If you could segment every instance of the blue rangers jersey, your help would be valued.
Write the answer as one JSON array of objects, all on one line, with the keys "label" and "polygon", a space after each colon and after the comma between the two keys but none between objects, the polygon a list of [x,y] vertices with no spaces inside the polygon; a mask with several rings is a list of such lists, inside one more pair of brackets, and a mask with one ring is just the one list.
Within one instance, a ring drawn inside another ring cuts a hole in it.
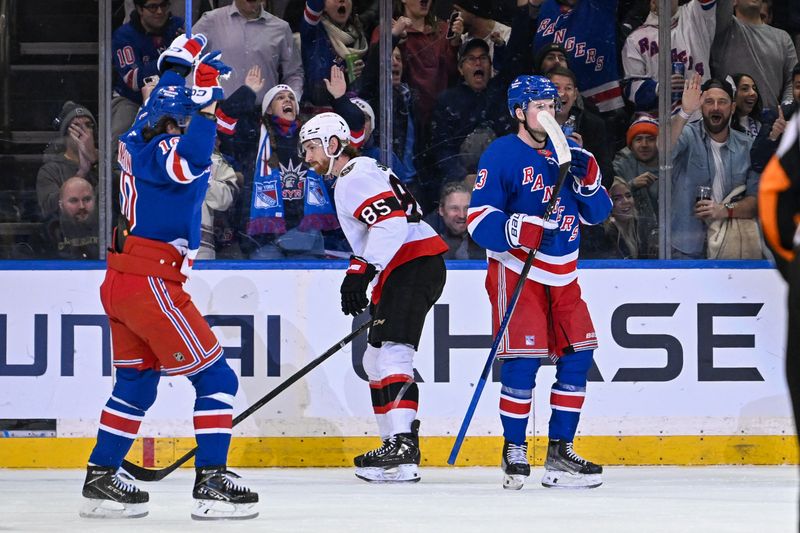
[{"label": "blue rangers jersey", "polygon": [[115,30],[112,37],[113,63],[115,74],[113,81],[113,89],[116,94],[123,96],[139,104],[142,104],[141,88],[144,84],[144,79],[150,76],[158,74],[157,61],[160,55],[178,35],[184,32],[184,20],[178,17],[170,16],[161,34],[148,34],[141,25],[138,18],[138,14],[134,11],[131,21]]},{"label": "blue rangers jersey", "polygon": [[568,55],[569,68],[575,73],[581,94],[595,104],[601,112],[607,112],[624,107],[620,82],[620,74],[617,61],[616,24],[617,0],[579,0],[574,8],[563,5],[556,0],[545,0],[540,9],[534,43],[534,52],[553,42],[563,45]]},{"label": "blue rangers jersey", "polygon": [[[475,241],[487,250],[487,258],[496,260],[518,274],[522,271],[528,252],[526,248],[512,248],[506,237],[505,225],[511,214],[520,213],[542,217],[558,179],[559,170],[552,142],[548,139],[544,149],[535,149],[526,144],[516,135],[507,135],[492,142],[481,157],[468,215],[468,231]],[[575,280],[580,238],[580,224],[596,224],[605,220],[611,212],[612,203],[604,187],[598,186],[590,196],[583,196],[574,190],[575,179],[568,173],[560,191],[556,206],[551,216],[559,225],[557,236],[538,250],[528,276],[529,279],[551,286],[563,286]],[[578,147],[573,141],[568,140],[571,147]]]},{"label": "blue rangers jersey", "polygon": [[195,112],[185,134],[181,135],[161,134],[146,142],[142,138],[140,120],[120,138],[118,160],[121,168],[120,185],[120,204],[122,214],[127,218],[131,235],[173,244],[186,257],[185,266],[190,268],[200,244],[201,208],[207,191],[211,168],[211,155],[214,147],[216,122]]}]

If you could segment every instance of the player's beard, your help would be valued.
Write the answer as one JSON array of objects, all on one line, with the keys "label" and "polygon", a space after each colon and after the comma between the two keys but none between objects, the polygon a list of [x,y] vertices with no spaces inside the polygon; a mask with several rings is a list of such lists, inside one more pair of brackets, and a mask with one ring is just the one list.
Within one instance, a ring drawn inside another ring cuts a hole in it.
[{"label": "player's beard", "polygon": [[324,162],[312,161],[310,164],[311,168],[318,174],[321,176],[328,174],[328,169],[330,165],[330,159],[326,157]]}]

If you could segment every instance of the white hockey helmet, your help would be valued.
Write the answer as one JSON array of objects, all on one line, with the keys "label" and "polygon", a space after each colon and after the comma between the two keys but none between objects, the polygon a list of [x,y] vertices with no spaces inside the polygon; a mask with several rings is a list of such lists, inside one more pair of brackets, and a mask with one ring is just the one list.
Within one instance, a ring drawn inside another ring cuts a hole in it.
[{"label": "white hockey helmet", "polygon": [[[299,140],[300,144],[300,154],[304,155],[303,144],[307,141],[317,139],[321,142],[324,152],[328,158],[333,159],[340,156],[345,146],[349,144],[350,134],[350,129],[345,120],[338,114],[331,112],[324,112],[313,117],[301,127]],[[330,141],[335,136],[339,141],[339,148],[335,154],[330,153],[329,149]]]}]

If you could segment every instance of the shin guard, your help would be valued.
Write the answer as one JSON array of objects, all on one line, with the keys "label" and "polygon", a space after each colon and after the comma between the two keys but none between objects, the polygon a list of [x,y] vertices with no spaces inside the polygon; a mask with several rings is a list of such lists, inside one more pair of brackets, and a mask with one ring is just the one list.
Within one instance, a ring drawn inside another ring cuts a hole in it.
[{"label": "shin guard", "polygon": [[380,379],[378,386],[381,391],[381,400],[383,404],[377,409],[385,415],[390,436],[394,435],[411,432],[411,425],[417,416],[419,397],[419,389],[413,378],[413,362],[414,350],[412,346],[405,344],[389,342],[383,342],[377,360],[377,366]]},{"label": "shin guard", "polygon": [[195,460],[196,467],[217,466],[226,466],[232,430],[233,400],[238,389],[238,380],[224,358],[219,358],[216,362],[196,374],[188,376],[196,391],[196,398],[194,408],[194,421],[195,435],[198,448]]},{"label": "shin guard", "polygon": [[90,465],[119,468],[137,435],[145,413],[155,401],[160,373],[153,370],[142,371],[128,368],[118,368],[116,372],[116,381],[112,393],[101,414],[96,444],[89,458]]},{"label": "shin guard", "polygon": [[553,440],[561,440],[567,442],[572,442],[575,436],[586,392],[587,375],[592,363],[593,350],[579,352],[561,357],[557,362],[556,381],[552,387],[550,401],[552,412],[549,425],[549,438]]},{"label": "shin guard", "polygon": [[500,416],[504,431],[505,440],[517,445],[525,444],[528,419],[532,408],[533,392],[536,374],[541,363],[541,359],[529,358],[512,358],[503,360],[501,371]]}]

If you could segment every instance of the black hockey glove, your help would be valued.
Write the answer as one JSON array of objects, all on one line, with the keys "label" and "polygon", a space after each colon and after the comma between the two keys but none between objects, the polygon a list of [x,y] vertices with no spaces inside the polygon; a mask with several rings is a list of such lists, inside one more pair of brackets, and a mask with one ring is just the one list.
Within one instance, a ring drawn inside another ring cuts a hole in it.
[{"label": "black hockey glove", "polygon": [[368,287],[377,272],[375,266],[358,256],[351,256],[350,263],[340,289],[342,310],[345,315],[357,316],[362,313],[369,303],[366,293]]}]

